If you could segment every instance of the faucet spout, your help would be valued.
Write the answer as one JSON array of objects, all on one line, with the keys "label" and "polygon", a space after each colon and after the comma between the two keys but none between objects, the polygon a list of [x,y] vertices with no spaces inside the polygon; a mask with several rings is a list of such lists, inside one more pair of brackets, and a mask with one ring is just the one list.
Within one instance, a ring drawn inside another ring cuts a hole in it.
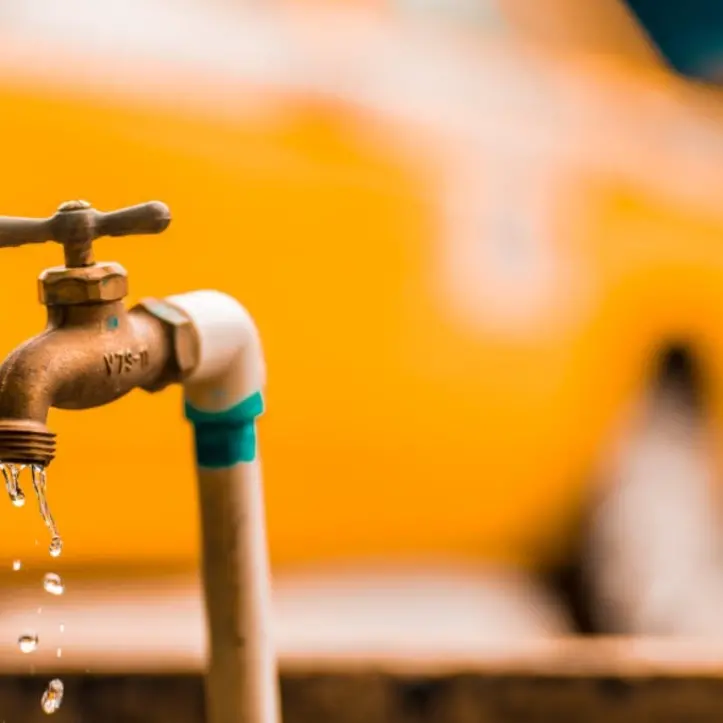
[{"label": "faucet spout", "polygon": [[79,410],[101,406],[120,398],[135,388],[156,389],[179,378],[171,337],[166,326],[141,305],[127,311],[120,300],[111,302],[48,307],[48,322],[45,330],[16,348],[0,366],[0,461],[47,466],[54,456],[54,435],[45,426],[50,407]]}]

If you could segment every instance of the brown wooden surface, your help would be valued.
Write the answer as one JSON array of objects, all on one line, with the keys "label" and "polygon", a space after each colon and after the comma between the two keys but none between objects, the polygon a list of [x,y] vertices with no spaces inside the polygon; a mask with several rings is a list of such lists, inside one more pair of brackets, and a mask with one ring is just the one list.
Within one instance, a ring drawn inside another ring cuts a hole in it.
[{"label": "brown wooden surface", "polygon": [[[282,685],[285,723],[421,723],[425,721],[451,723],[534,723],[548,721],[559,723],[619,723],[651,721],[658,723],[701,723],[723,720],[723,680],[715,677],[691,677],[659,676],[629,679],[622,677],[501,675],[472,673],[411,677],[371,672],[337,673],[308,670],[285,674]],[[63,706],[53,719],[55,723],[129,723],[201,723],[204,719],[201,677],[190,676],[165,676],[65,677],[66,688]],[[0,715],[6,722],[37,723],[48,720],[38,704],[46,680],[45,676],[0,677]]]}]

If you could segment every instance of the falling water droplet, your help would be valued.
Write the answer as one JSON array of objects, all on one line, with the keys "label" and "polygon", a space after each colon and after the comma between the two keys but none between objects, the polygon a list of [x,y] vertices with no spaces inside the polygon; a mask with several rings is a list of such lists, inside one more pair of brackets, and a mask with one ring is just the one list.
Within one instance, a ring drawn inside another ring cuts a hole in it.
[{"label": "falling water droplet", "polygon": [[43,694],[41,700],[41,706],[43,711],[47,714],[54,714],[60,707],[63,699],[64,687],[62,681],[58,679],[51,680]]},{"label": "falling water droplet", "polygon": [[61,633],[63,633],[65,629],[65,625],[61,623],[59,627]]},{"label": "falling water droplet", "polygon": [[20,570],[22,566],[22,562],[19,560],[15,560],[12,564],[12,568],[15,572]]},{"label": "falling water droplet", "polygon": [[62,650],[61,648],[57,648],[56,655],[58,658],[62,657]]},{"label": "falling water droplet", "polygon": [[62,595],[64,591],[64,584],[60,576],[54,573],[48,573],[44,576],[43,583],[44,590],[54,595]]},{"label": "falling water droplet", "polygon": [[20,636],[18,640],[18,644],[21,652],[26,653],[32,653],[37,649],[39,640],[38,635],[33,633],[34,634],[25,634]]},{"label": "falling water droplet", "polygon": [[19,478],[20,472],[24,469],[25,465],[18,465],[11,463],[0,463],[0,470],[4,478],[6,489],[13,504],[17,507],[22,507],[25,503],[25,497],[19,485]]},{"label": "falling water droplet", "polygon": [[38,607],[37,612],[37,614],[41,614],[42,612],[42,607]]},{"label": "falling water droplet", "polygon": [[31,470],[33,487],[36,494],[41,515],[43,520],[51,533],[51,541],[49,549],[50,554],[53,558],[59,556],[62,550],[62,542],[55,522],[50,511],[47,500],[46,487],[47,480],[45,468],[39,465],[32,465]]},{"label": "falling water droplet", "polygon": [[55,558],[59,557],[62,551],[63,546],[62,539],[58,536],[54,536],[51,540],[49,547],[49,552],[50,556]]}]

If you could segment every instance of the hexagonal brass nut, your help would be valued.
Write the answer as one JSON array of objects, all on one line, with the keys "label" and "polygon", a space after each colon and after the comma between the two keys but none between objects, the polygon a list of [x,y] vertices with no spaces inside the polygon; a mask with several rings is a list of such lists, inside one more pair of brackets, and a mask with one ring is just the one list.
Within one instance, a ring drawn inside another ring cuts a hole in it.
[{"label": "hexagonal brass nut", "polygon": [[46,305],[68,305],[116,301],[126,297],[128,290],[127,273],[121,265],[116,263],[103,263],[80,268],[54,267],[46,270],[40,275],[38,285],[40,302]]},{"label": "hexagonal brass nut", "polygon": [[165,301],[153,298],[141,299],[137,306],[142,308],[163,323],[170,330],[176,362],[183,378],[187,377],[197,366],[200,360],[200,340],[191,319],[181,310]]}]

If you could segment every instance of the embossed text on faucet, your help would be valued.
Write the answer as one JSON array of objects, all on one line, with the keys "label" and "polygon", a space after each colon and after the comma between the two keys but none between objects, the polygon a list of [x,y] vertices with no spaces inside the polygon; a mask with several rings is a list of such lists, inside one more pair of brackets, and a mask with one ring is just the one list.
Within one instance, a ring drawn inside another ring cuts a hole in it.
[{"label": "embossed text on faucet", "polygon": [[128,373],[132,371],[137,365],[143,368],[147,367],[149,360],[148,349],[143,349],[136,352],[130,349],[120,351],[104,354],[104,360],[108,375]]}]

